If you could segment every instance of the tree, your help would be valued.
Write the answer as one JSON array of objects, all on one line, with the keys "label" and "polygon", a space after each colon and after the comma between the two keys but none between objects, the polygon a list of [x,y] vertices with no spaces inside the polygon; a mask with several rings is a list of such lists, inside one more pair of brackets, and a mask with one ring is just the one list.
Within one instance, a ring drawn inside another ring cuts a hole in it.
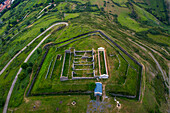
[{"label": "tree", "polygon": [[3,24],[2,20],[0,18],[0,24]]},{"label": "tree", "polygon": [[97,85],[93,82],[92,82],[90,83],[89,84],[89,90],[94,90],[96,86]]},{"label": "tree", "polygon": [[44,9],[45,12],[47,12],[47,9]]},{"label": "tree", "polygon": [[8,34],[8,31],[5,31],[5,34]]},{"label": "tree", "polygon": [[27,26],[31,24],[30,23],[28,20],[26,23]]},{"label": "tree", "polygon": [[37,50],[37,54],[40,54],[41,53],[41,49],[39,47]]},{"label": "tree", "polygon": [[54,6],[54,4],[53,4],[47,9],[52,9]]},{"label": "tree", "polygon": [[42,28],[40,28],[40,32],[43,32],[45,30]]},{"label": "tree", "polygon": [[27,69],[27,73],[31,73],[32,71],[32,67],[28,67]]},{"label": "tree", "polygon": [[30,66],[28,67],[32,67],[33,65],[33,63],[31,61],[28,65]]},{"label": "tree", "polygon": [[6,41],[10,40],[11,37],[9,35],[6,40],[8,40]]},{"label": "tree", "polygon": [[0,97],[0,107],[3,107],[5,103],[5,101],[3,97]]},{"label": "tree", "polygon": [[27,75],[23,72],[19,74],[18,77],[20,81],[24,79],[26,76]]},{"label": "tree", "polygon": [[28,66],[28,64],[27,63],[23,63],[21,66],[23,70],[24,69],[25,70]]}]

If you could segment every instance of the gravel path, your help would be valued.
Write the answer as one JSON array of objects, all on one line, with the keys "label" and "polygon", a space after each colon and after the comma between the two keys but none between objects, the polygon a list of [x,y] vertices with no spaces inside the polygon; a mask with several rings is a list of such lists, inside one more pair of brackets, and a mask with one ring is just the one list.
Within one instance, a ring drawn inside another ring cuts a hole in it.
[{"label": "gravel path", "polygon": [[[10,89],[8,93],[7,97],[3,111],[3,113],[7,113],[8,104],[12,93],[14,87],[17,80],[19,74],[21,73],[22,69],[21,67],[15,77],[15,79],[14,79]],[[64,22],[60,22],[55,24],[54,24],[51,26],[46,30],[30,42],[27,46],[31,45],[34,41],[45,33],[53,27],[57,25],[63,24],[67,24],[65,25],[68,26],[68,23]],[[41,40],[41,41],[31,52],[27,57],[24,62],[27,62],[31,56],[40,45],[52,34],[48,34],[47,36],[42,39],[44,40]],[[18,54],[14,56],[13,59],[17,57],[22,51],[26,49],[26,45],[19,53],[16,53]],[[5,70],[12,61],[11,59],[9,63],[7,66],[6,66],[4,70]]]}]

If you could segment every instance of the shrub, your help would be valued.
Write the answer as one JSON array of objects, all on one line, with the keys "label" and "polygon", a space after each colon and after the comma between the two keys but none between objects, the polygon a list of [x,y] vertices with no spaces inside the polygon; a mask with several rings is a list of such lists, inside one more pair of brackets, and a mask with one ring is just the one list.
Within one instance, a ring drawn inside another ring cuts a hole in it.
[{"label": "shrub", "polygon": [[5,103],[5,101],[1,96],[0,101],[0,107],[3,107]]},{"label": "shrub", "polygon": [[28,20],[26,23],[27,26],[31,24],[30,23]]},{"label": "shrub", "polygon": [[97,85],[93,82],[92,82],[90,83],[89,84],[89,90],[94,90],[96,86]]},{"label": "shrub", "polygon": [[23,70],[24,68],[24,70],[27,69],[28,65],[27,63],[23,63],[21,66]]},{"label": "shrub", "polygon": [[6,41],[10,40],[11,37],[9,35],[6,40],[8,40]]},{"label": "shrub", "polygon": [[32,67],[28,67],[27,69],[27,73],[31,73],[32,71]]},{"label": "shrub", "polygon": [[40,28],[40,32],[43,32],[45,30],[42,28]]},{"label": "shrub", "polygon": [[20,81],[24,79],[26,76],[26,75],[23,71],[22,73],[18,75],[18,77]]},{"label": "shrub", "polygon": [[37,54],[40,54],[42,51],[39,47],[37,50]]},{"label": "shrub", "polygon": [[31,61],[28,65],[30,66],[28,67],[32,67],[33,65],[33,63]]},{"label": "shrub", "polygon": [[44,9],[45,12],[47,12],[47,9]]}]

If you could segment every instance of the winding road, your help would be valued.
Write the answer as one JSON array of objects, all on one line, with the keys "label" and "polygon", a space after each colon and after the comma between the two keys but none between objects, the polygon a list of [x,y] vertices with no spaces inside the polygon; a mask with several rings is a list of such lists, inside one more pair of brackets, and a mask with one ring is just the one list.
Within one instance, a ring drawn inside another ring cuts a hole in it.
[{"label": "winding road", "polygon": [[10,60],[0,72],[0,75],[3,73],[13,60],[23,51],[28,47],[36,40],[48,31],[52,28],[56,26],[62,24],[66,24],[64,25],[68,26],[68,23],[64,22],[58,22],[60,23],[56,23],[51,26],[48,28],[38,36],[35,38],[21,50]]},{"label": "winding road", "polygon": [[[68,26],[68,23],[64,22],[58,22],[60,23],[56,23],[51,26],[38,36],[35,38],[21,50],[11,59],[5,67],[1,70],[0,75],[1,75],[13,60],[23,51],[28,47],[26,46],[30,46],[33,42],[44,34],[48,31],[55,26],[59,25],[64,24],[67,26]],[[22,69],[23,68],[20,68],[15,77],[8,93],[6,101],[4,106],[3,113],[7,113],[8,104],[12,93],[14,87],[17,80],[19,74],[21,73]],[[32,55],[39,46],[51,35],[51,33],[49,34],[41,40],[41,41],[31,52],[27,57],[24,62],[27,62]]]}]

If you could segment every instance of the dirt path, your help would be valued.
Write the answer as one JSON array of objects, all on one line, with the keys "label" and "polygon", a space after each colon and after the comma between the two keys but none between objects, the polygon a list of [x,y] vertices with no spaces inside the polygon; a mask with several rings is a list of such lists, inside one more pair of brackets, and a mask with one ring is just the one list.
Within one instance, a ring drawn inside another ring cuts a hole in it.
[{"label": "dirt path", "polygon": [[145,80],[146,82],[145,73],[145,67],[141,62],[141,64],[143,67],[143,81],[144,85],[142,93],[142,97],[140,103],[144,102],[143,101],[145,90]]},{"label": "dirt path", "polygon": [[102,101],[104,101],[105,97],[106,97],[106,93],[105,88],[106,84],[103,84],[103,97],[102,95],[103,99]]},{"label": "dirt path", "polygon": [[[139,41],[137,41],[137,42],[151,50],[153,52],[157,54],[161,57],[166,61],[168,61],[164,56],[155,50],[142,43]],[[147,51],[147,50],[146,49],[146,51]]]},{"label": "dirt path", "polygon": [[33,73],[33,68],[30,76],[30,79],[26,89],[24,93],[24,100],[26,103],[30,101],[29,100],[26,96],[26,92],[29,87],[29,86],[31,83],[31,81]]},{"label": "dirt path", "polygon": [[[139,47],[143,50],[147,52],[152,58],[156,64],[162,75],[165,82],[166,87],[169,89],[169,93],[170,92],[170,88],[169,84],[166,83],[169,83],[170,79],[169,81],[170,78],[168,78],[168,77],[164,72],[159,63],[156,59],[151,52],[150,52],[145,48],[146,47],[149,49],[153,52],[159,55],[164,59],[167,61],[167,59],[166,59],[163,57],[162,56],[160,53],[147,46],[138,41],[136,41],[140,43],[142,45],[138,45],[140,44],[138,44],[130,39],[128,40],[130,41]],[[143,45],[146,46],[144,47],[142,46],[140,46]],[[168,60],[168,65],[169,65],[169,61]],[[168,75],[170,76],[170,74]],[[170,95],[169,94],[169,96],[170,96]]]},{"label": "dirt path", "polygon": [[[170,63],[168,63],[168,67],[169,67],[169,82],[168,83],[170,83]],[[169,98],[170,98],[170,90],[169,90]],[[170,106],[170,104],[169,105]],[[169,87],[170,87],[170,86]],[[170,89],[170,88],[169,89]],[[170,102],[170,101],[169,101]],[[169,108],[170,108],[170,107]]]}]

